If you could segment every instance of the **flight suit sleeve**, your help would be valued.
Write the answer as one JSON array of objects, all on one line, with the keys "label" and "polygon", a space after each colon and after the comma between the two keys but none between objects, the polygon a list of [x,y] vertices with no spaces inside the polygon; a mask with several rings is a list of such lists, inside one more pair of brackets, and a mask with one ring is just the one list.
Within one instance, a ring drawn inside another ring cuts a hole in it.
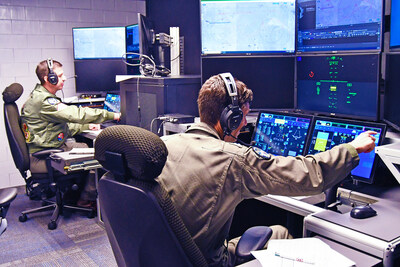
[{"label": "flight suit sleeve", "polygon": [[348,144],[342,144],[327,151],[312,155],[292,157],[272,156],[268,159],[261,157],[250,148],[246,151],[243,159],[242,178],[242,194],[243,198],[248,198],[268,194],[295,196],[318,194],[331,187],[344,179],[359,162],[359,157],[355,148]]},{"label": "flight suit sleeve", "polygon": [[84,124],[72,123],[68,123],[68,128],[70,132],[70,136],[73,136],[77,134],[81,133],[86,130],[89,130],[89,124]]},{"label": "flight suit sleeve", "polygon": [[45,120],[57,122],[64,122],[84,124],[95,123],[100,123],[107,120],[112,120],[114,117],[114,113],[106,110],[101,109],[97,109],[85,107],[79,107],[72,105],[68,105],[64,104],[56,98],[49,97],[43,100],[42,108],[40,114]]}]

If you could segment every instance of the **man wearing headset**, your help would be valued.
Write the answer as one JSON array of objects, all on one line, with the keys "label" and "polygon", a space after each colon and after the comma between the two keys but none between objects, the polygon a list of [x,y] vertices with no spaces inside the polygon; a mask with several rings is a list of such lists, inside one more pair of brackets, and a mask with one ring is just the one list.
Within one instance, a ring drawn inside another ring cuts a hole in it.
[{"label": "man wearing headset", "polygon": [[[233,143],[237,138],[242,127],[246,125],[246,116],[249,111],[253,93],[243,82],[236,80],[227,72],[210,78],[203,84],[197,100],[201,122],[189,128],[185,133],[165,136],[164,140],[168,150],[167,162],[158,180],[166,189],[195,242],[205,256],[210,266],[231,266],[235,264],[235,247],[239,238],[226,242],[236,206],[243,200],[269,194],[294,196],[318,194],[343,180],[359,162],[358,153],[373,151],[375,138],[372,131],[363,133],[350,143],[337,146],[330,150],[316,155],[293,157],[272,156],[259,150]],[[285,227],[279,226],[272,226],[273,234],[272,238],[292,238]]]},{"label": "man wearing headset", "polygon": [[[66,80],[61,63],[51,59],[47,59],[38,64],[36,70],[36,74],[40,82],[36,86],[23,106],[21,113],[21,123],[30,154],[44,149],[53,148],[61,148],[65,151],[68,151],[75,147],[88,147],[83,143],[77,143],[71,137],[85,130],[91,129],[93,130],[100,129],[99,123],[108,120],[119,120],[121,113],[115,113],[100,109],[96,109],[63,104],[60,98],[56,96],[56,92],[63,89],[64,84]],[[93,177],[87,183],[78,203],[82,206],[92,206],[96,196]],[[30,171],[34,173],[47,173],[45,160],[40,160],[30,155]]]}]

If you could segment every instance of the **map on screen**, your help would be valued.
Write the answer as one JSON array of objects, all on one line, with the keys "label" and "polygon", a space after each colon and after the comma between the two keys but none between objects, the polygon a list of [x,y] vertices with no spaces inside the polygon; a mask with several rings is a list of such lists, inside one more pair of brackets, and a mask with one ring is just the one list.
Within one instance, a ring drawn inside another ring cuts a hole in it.
[{"label": "map on screen", "polygon": [[245,53],[280,52],[294,52],[295,38],[295,0],[277,1],[266,0],[250,1],[207,1],[201,0],[201,20],[202,50],[203,54]]}]

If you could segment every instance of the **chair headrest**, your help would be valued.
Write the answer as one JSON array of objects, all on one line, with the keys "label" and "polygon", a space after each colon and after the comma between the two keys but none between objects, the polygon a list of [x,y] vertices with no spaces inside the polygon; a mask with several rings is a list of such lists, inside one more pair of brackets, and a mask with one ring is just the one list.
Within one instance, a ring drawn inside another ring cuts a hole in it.
[{"label": "chair headrest", "polygon": [[6,103],[11,103],[16,101],[21,96],[23,92],[23,88],[21,84],[17,83],[14,83],[5,88],[5,89],[2,94],[3,96],[3,101]]},{"label": "chair headrest", "polygon": [[117,125],[115,126],[107,127],[97,136],[95,143],[95,157],[106,169],[111,170],[107,167],[106,156],[106,152],[110,152],[122,154],[126,162],[127,171],[130,177],[143,180],[152,180],[159,176],[166,162],[168,151],[163,141],[155,134],[145,129],[133,126],[125,125]]}]

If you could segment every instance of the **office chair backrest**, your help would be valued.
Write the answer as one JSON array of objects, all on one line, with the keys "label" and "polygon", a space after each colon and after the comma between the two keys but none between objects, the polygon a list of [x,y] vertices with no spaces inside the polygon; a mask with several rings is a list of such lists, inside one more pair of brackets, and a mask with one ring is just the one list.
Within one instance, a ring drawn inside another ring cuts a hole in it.
[{"label": "office chair backrest", "polygon": [[104,129],[97,138],[95,144],[95,158],[109,171],[101,178],[98,189],[101,209],[107,233],[115,256],[119,266],[207,266],[206,260],[194,242],[176,211],[168,194],[155,180],[164,167],[168,152],[162,140],[154,134],[142,128],[124,125],[118,125]]},{"label": "office chair backrest", "polygon": [[6,87],[2,94],[3,94],[4,108],[4,120],[9,144],[14,162],[17,168],[20,172],[23,177],[26,178],[26,172],[29,168],[30,164],[28,148],[26,143],[25,138],[20,125],[20,114],[17,106],[15,102],[22,95],[23,91],[23,87],[19,83],[14,83],[7,87]]}]

